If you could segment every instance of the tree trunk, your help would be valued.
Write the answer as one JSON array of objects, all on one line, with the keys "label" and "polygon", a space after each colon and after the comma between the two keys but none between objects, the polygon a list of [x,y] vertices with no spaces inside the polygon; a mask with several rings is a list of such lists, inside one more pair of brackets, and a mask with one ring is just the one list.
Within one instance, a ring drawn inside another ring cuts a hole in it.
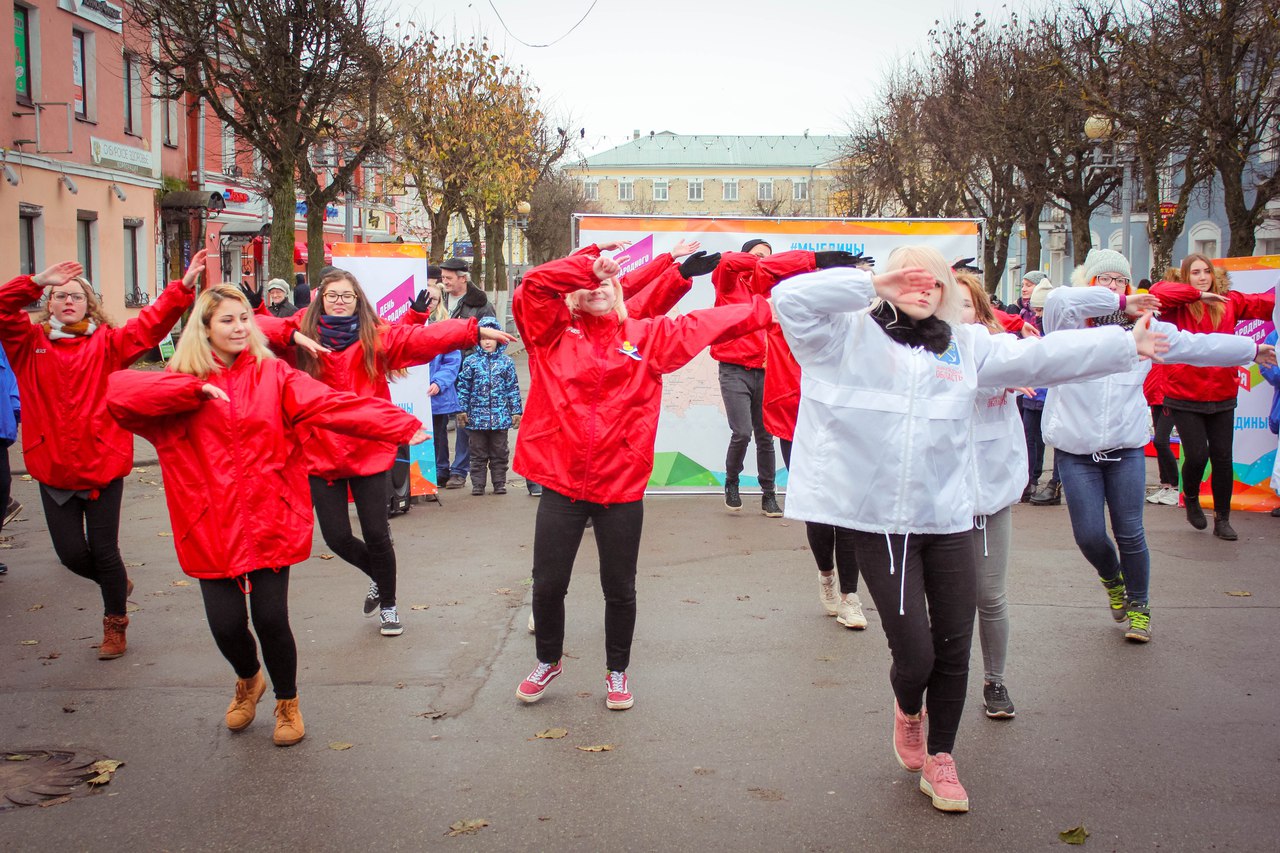
[{"label": "tree trunk", "polygon": [[1243,181],[1243,171],[1241,162],[1232,156],[1214,158],[1223,186],[1223,204],[1229,228],[1228,245],[1218,249],[1221,257],[1240,257],[1253,255],[1255,248],[1255,230],[1260,223],[1261,206],[1250,207],[1246,202]]},{"label": "tree trunk", "polygon": [[483,289],[485,289],[483,248],[484,244],[483,235],[481,229],[481,223],[465,208],[459,212],[472,244],[473,260],[470,276],[472,281]]},{"label": "tree trunk", "polygon": [[1069,206],[1068,215],[1072,234],[1073,252],[1073,263],[1077,266],[1082,264],[1092,246],[1092,238],[1090,224],[1092,210],[1087,203],[1073,203],[1068,199]]},{"label": "tree trunk", "polygon": [[427,209],[431,228],[429,257],[431,263],[438,265],[443,260],[447,246],[448,228],[452,213],[445,204],[438,210]]},{"label": "tree trunk", "polygon": [[1043,202],[1029,202],[1023,205],[1022,216],[1022,222],[1025,233],[1024,246],[1024,266],[1022,274],[1041,269],[1042,259],[1042,237],[1039,226],[1039,222],[1043,207]]},{"label": "tree trunk", "polygon": [[493,292],[500,293],[507,290],[507,270],[504,255],[505,232],[504,234],[505,218],[499,214],[494,214],[489,219],[485,227],[486,234],[487,278],[487,283],[491,283]]},{"label": "tree trunk", "polygon": [[287,280],[292,280],[295,236],[295,220],[297,205],[294,179],[291,162],[273,177],[273,183],[269,191],[271,209],[270,242],[268,261],[269,276]]},{"label": "tree trunk", "polygon": [[327,204],[309,194],[307,202],[306,227],[307,237],[306,242],[308,254],[307,269],[307,280],[313,286],[318,286],[320,281],[320,270],[325,266],[324,253],[324,229],[325,215]]},{"label": "tree trunk", "polygon": [[988,221],[988,231],[983,243],[983,255],[984,287],[989,295],[995,293],[1007,267],[1009,243],[1012,231],[1013,220],[998,222]]}]

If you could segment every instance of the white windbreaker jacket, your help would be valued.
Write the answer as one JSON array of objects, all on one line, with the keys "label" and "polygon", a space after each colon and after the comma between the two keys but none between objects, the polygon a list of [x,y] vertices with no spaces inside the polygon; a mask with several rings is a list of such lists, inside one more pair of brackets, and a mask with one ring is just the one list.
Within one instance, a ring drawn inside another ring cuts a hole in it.
[{"label": "white windbreaker jacket", "polygon": [[848,268],[833,268],[794,277],[773,289],[773,302],[782,329],[802,369],[801,401],[793,451],[786,512],[789,517],[876,533],[957,533],[973,528],[975,493],[970,425],[980,385],[986,387],[1041,386],[1133,369],[1138,359],[1132,336],[1120,329],[1085,330],[1053,340],[1018,340],[974,326],[955,326],[951,346],[942,355],[894,343],[867,312],[874,296],[871,274]]},{"label": "white windbreaker jacket", "polygon": [[[1019,501],[1028,481],[1028,457],[1024,430],[1015,395],[1002,387],[987,387],[979,389],[971,424],[975,490],[975,516],[991,515]],[[975,326],[977,330],[986,331],[985,327]]]},{"label": "white windbreaker jacket", "polygon": [[[1150,368],[1150,362],[1142,361],[1131,370],[1091,380],[1062,385],[1048,391],[1042,423],[1044,441],[1055,448],[1072,454],[1091,454],[1111,450],[1145,447],[1151,437],[1149,430],[1150,416],[1143,390],[1143,383]],[[1163,362],[1203,366],[1237,366],[1249,364],[1257,355],[1257,346],[1251,339],[1225,334],[1198,334],[1181,331],[1171,324],[1153,320],[1152,329],[1168,336],[1169,351],[1162,356]],[[1109,315],[1119,310],[1119,297],[1104,286],[1058,288],[1050,293],[1045,305],[1044,324],[1047,340],[1061,331],[1084,328],[1088,318]]]}]

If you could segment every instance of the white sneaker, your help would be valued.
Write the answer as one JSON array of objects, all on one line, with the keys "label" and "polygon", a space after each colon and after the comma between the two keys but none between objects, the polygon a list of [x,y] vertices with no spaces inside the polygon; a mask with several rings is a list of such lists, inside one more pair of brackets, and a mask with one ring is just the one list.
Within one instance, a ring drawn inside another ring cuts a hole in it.
[{"label": "white sneaker", "polygon": [[1146,496],[1145,501],[1149,504],[1158,505],[1165,489],[1161,488]]},{"label": "white sneaker", "polygon": [[860,600],[856,593],[848,593],[840,596],[838,604],[837,622],[847,628],[860,630],[866,628],[868,623],[863,612]]},{"label": "white sneaker", "polygon": [[829,576],[820,574],[820,600],[828,616],[836,616],[838,612],[839,593],[836,586],[836,577],[834,573]]},{"label": "white sneaker", "polygon": [[534,617],[532,613],[530,613],[527,624],[528,632],[532,634],[535,633],[535,624]]},{"label": "white sneaker", "polygon": [[1169,506],[1177,506],[1179,502],[1179,489],[1170,487],[1163,489],[1159,496],[1159,504]]}]

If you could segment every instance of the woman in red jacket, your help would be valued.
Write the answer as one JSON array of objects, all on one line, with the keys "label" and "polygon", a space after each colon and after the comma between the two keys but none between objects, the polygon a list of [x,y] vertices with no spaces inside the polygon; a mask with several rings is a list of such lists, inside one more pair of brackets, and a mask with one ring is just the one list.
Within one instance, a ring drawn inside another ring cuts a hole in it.
[{"label": "woman in red jacket", "polygon": [[[478,329],[476,318],[445,320],[429,325],[386,322],[380,319],[356,278],[346,271],[336,270],[323,277],[306,312],[288,319],[279,332],[267,331],[272,346],[286,346],[295,329],[327,350],[315,356],[307,349],[296,350],[298,366],[333,389],[390,401],[389,379],[398,378],[409,367],[426,364],[441,353],[472,347],[482,338],[507,343],[515,338],[496,329]],[[396,636],[403,632],[396,605],[396,560],[388,519],[390,488],[389,473],[396,460],[396,445],[387,442],[347,436],[307,426],[301,428],[302,446],[310,476],[311,495],[326,546],[371,578],[364,604],[366,616],[378,611],[381,635]],[[347,495],[353,496],[363,539],[352,534]]]},{"label": "woman in red jacket", "polygon": [[643,493],[651,474],[663,376],[683,366],[707,345],[764,329],[772,321],[768,301],[758,297],[741,304],[690,312],[676,319],[662,316],[641,320],[629,319],[616,280],[620,266],[610,258],[575,255],[546,264],[528,272],[514,298],[514,316],[530,355],[531,384],[513,465],[518,472],[544,486],[535,528],[532,593],[538,664],[516,691],[520,701],[535,702],[561,670],[564,627],[564,598],[587,519],[593,520],[605,600],[606,706],[616,711],[634,704],[626,675],[636,612],[635,575],[643,518]]},{"label": "woman in red jacket", "polygon": [[[1165,370],[1164,407],[1171,411],[1179,436],[1183,458],[1182,484],[1187,520],[1197,530],[1208,526],[1198,499],[1206,462],[1212,463],[1211,485],[1215,519],[1213,535],[1230,542],[1239,538],[1229,522],[1231,497],[1233,490],[1233,429],[1238,386],[1235,368],[1216,368],[1171,364]],[[1246,294],[1230,290],[1226,271],[1215,271],[1211,260],[1203,254],[1190,254],[1182,261],[1178,281],[1161,281],[1152,286],[1150,292],[1160,300],[1162,318],[1183,330],[1198,333],[1215,332],[1233,334],[1237,323],[1249,320],[1270,320],[1275,304],[1275,294]]]},{"label": "woman in red jacket", "polygon": [[[19,276],[0,288],[0,335],[18,382],[23,403],[22,444],[28,472],[39,484],[49,531],[58,559],[71,571],[98,584],[104,605],[103,639],[97,650],[99,659],[116,659],[126,652],[126,600],[132,586],[118,548],[123,479],[133,468],[133,438],[107,415],[106,404],[108,375],[127,367],[162,340],[194,299],[194,284],[204,268],[205,251],[195,253],[181,281],[172,282],[154,302],[119,328],[105,315],[79,262],[61,262],[34,276]],[[46,307],[33,321],[24,309],[48,287]]]},{"label": "woman in red jacket", "polygon": [[184,572],[199,580],[208,622],[218,648],[239,676],[225,722],[235,732],[249,726],[266,687],[249,622],[250,615],[277,700],[274,742],[282,747],[297,743],[305,735],[296,692],[297,648],[289,625],[287,602],[289,567],[310,557],[313,530],[305,465],[296,449],[303,428],[321,428],[375,441],[416,444],[427,437],[418,419],[388,402],[337,392],[272,357],[243,294],[231,285],[220,285],[201,293],[166,373],[119,372],[110,378],[107,408],[119,424],[151,440],[159,454],[178,559]]}]

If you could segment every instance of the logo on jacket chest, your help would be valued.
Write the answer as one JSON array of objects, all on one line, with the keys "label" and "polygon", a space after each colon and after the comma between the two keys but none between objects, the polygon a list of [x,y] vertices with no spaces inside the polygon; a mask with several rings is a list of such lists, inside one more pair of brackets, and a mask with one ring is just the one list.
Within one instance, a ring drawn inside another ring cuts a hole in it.
[{"label": "logo on jacket chest", "polygon": [[624,341],[618,351],[622,354],[636,361],[641,361],[641,355],[636,347],[629,341]]},{"label": "logo on jacket chest", "polygon": [[961,358],[957,344],[954,338],[949,342],[947,349],[933,356],[938,363],[935,367],[935,377],[950,382],[959,382],[964,380],[964,371],[960,368]]}]

